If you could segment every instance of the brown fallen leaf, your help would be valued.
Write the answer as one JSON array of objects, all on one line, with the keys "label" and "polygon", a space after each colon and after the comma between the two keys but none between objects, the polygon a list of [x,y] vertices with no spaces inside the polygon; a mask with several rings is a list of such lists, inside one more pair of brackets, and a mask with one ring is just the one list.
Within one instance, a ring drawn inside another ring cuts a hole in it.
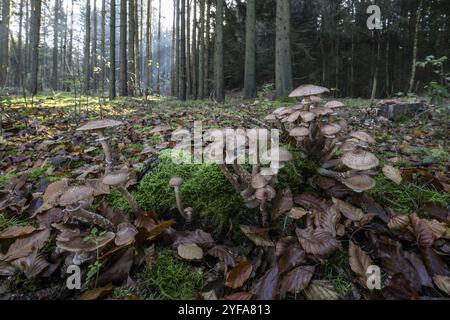
[{"label": "brown fallen leaf", "polygon": [[389,165],[385,165],[382,170],[382,171],[386,178],[387,178],[393,182],[397,185],[401,185],[401,184],[403,180],[400,170],[394,167]]},{"label": "brown fallen leaf", "polygon": [[273,201],[273,205],[272,212],[271,216],[273,221],[277,220],[281,215],[291,210],[293,206],[293,198],[292,193],[290,189],[286,189],[278,192],[276,197]]},{"label": "brown fallen leaf", "polygon": [[38,250],[42,249],[49,239],[50,235],[50,229],[44,229],[46,230],[39,231],[27,236],[16,239],[8,249],[7,253],[3,256],[0,252],[0,260],[8,262],[22,258],[27,256],[32,253],[33,250]]},{"label": "brown fallen leaf", "polygon": [[315,268],[314,266],[301,266],[291,271],[285,275],[281,281],[280,286],[280,294],[281,298],[285,297],[287,293],[297,294],[306,289],[309,285],[312,278],[314,274]]},{"label": "brown fallen leaf", "polygon": [[352,221],[361,221],[365,216],[364,212],[359,208],[357,208],[354,206],[344,201],[334,198],[333,197],[333,201],[336,206],[341,213],[343,215],[348,219]]},{"label": "brown fallen leaf", "polygon": [[216,246],[214,247],[208,251],[208,254],[218,259],[223,262],[226,266],[234,268],[236,264],[234,256],[227,247],[223,246]]},{"label": "brown fallen leaf", "polygon": [[392,230],[400,230],[405,229],[409,226],[410,222],[410,217],[407,215],[395,215],[391,217],[388,223],[388,227]]},{"label": "brown fallen leaf", "polygon": [[203,258],[204,254],[202,248],[201,248],[195,244],[183,244],[178,246],[177,251],[178,255],[182,258],[186,260],[199,260]]},{"label": "brown fallen leaf", "polygon": [[299,207],[294,207],[296,208],[292,208],[286,215],[290,218],[296,220],[302,219],[302,218],[308,214],[308,211],[304,209]]},{"label": "brown fallen leaf", "polygon": [[367,273],[369,266],[374,265],[370,257],[358,246],[353,243],[353,241],[350,241],[349,246],[349,263],[352,270],[356,273],[363,284],[366,285],[367,281]]},{"label": "brown fallen leaf", "polygon": [[341,248],[339,241],[329,232],[323,229],[314,229],[311,228],[307,229],[297,229],[296,232],[300,243],[305,252],[310,254],[317,255],[323,257],[330,255]]},{"label": "brown fallen leaf", "polygon": [[416,236],[417,242],[420,245],[424,247],[430,247],[434,244],[435,238],[431,229],[427,223],[426,223],[415,214],[412,214],[410,217],[412,226],[413,228],[414,235]]},{"label": "brown fallen leaf", "polygon": [[450,296],[450,277],[442,276],[438,275],[433,278],[434,282],[438,288],[446,294]]},{"label": "brown fallen leaf", "polygon": [[80,300],[87,301],[101,300],[106,298],[111,295],[114,289],[114,288],[111,283],[109,286],[94,289],[86,292],[81,295]]},{"label": "brown fallen leaf", "polygon": [[151,241],[156,239],[157,238],[164,232],[174,224],[175,224],[175,221],[171,220],[167,221],[166,221],[159,224],[150,229],[149,232],[147,239]]},{"label": "brown fallen leaf", "polygon": [[0,232],[0,240],[8,239],[12,239],[24,236],[29,235],[36,231],[37,229],[31,226],[13,226],[9,228]]},{"label": "brown fallen leaf", "polygon": [[270,238],[268,229],[260,229],[250,226],[241,225],[240,227],[242,231],[256,246],[265,247],[272,247],[275,245],[274,244]]},{"label": "brown fallen leaf", "polygon": [[241,288],[251,275],[253,270],[253,266],[250,262],[246,261],[241,261],[243,262],[238,263],[235,267],[228,272],[226,279],[226,286],[235,289]]},{"label": "brown fallen leaf", "polygon": [[247,301],[252,299],[253,298],[253,294],[248,292],[238,292],[226,296],[222,299],[226,300],[239,301],[239,300],[243,301]]},{"label": "brown fallen leaf", "polygon": [[120,247],[121,246],[129,245],[135,241],[135,238],[138,232],[136,228],[130,223],[122,223],[117,226],[116,236],[115,241],[115,245]]},{"label": "brown fallen leaf", "polygon": [[172,236],[173,242],[172,246],[175,248],[182,244],[195,244],[205,249],[213,247],[214,243],[214,240],[210,234],[202,230],[198,229],[194,231],[175,232]]},{"label": "brown fallen leaf", "polygon": [[306,256],[305,251],[303,251],[299,244],[297,239],[294,238],[295,242],[286,247],[280,257],[278,262],[280,273],[282,274],[291,270],[301,264],[306,263]]},{"label": "brown fallen leaf", "polygon": [[277,294],[279,283],[279,270],[277,264],[270,269],[266,273],[254,286],[251,291],[255,295],[258,300],[275,300]]},{"label": "brown fallen leaf", "polygon": [[338,300],[339,296],[335,290],[333,285],[330,281],[324,280],[313,280],[306,290],[303,292],[308,300]]}]

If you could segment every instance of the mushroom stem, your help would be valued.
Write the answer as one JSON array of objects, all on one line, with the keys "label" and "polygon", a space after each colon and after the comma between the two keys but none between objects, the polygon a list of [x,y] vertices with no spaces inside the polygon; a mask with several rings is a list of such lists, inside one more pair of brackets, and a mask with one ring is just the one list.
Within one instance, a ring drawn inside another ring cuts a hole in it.
[{"label": "mushroom stem", "polygon": [[174,186],[175,195],[177,207],[181,215],[186,218],[184,210],[184,207],[181,199],[180,188],[178,186]]},{"label": "mushroom stem", "polygon": [[73,212],[69,211],[71,210],[65,211],[69,213],[69,217],[88,224],[92,224],[109,231],[114,231],[115,227],[109,220],[98,214],[93,213],[81,207]]},{"label": "mushroom stem", "polygon": [[130,205],[134,213],[138,215],[143,215],[145,214],[135,199],[124,186],[118,186],[117,188],[126,199]]},{"label": "mushroom stem", "polygon": [[219,167],[225,176],[233,186],[238,193],[242,192],[241,191],[241,186],[236,178],[229,170],[226,165],[222,164],[219,164]]},{"label": "mushroom stem", "polygon": [[267,201],[266,200],[262,200],[260,205],[260,209],[262,221],[262,225],[263,227],[267,227],[268,225],[269,218],[268,216],[266,204]]},{"label": "mushroom stem", "polygon": [[106,167],[105,172],[107,174],[111,172],[113,167],[113,161],[111,149],[107,140],[103,132],[103,130],[96,131],[99,138],[99,141],[102,147],[105,154]]}]

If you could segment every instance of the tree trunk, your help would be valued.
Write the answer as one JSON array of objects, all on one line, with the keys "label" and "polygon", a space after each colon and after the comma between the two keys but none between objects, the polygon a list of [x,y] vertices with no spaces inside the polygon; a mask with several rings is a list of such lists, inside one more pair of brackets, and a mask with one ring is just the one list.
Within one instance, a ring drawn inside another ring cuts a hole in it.
[{"label": "tree trunk", "polygon": [[110,49],[110,55],[109,59],[110,63],[109,84],[109,99],[113,101],[116,97],[116,0],[111,0],[110,5],[111,6],[110,11],[110,46],[109,51]]},{"label": "tree trunk", "polygon": [[134,58],[135,64],[135,93],[141,94],[140,93],[140,45],[141,39],[140,34],[140,30],[139,25],[140,27],[139,16],[139,1],[135,0],[134,14],[135,28],[135,39],[134,46],[135,54]]},{"label": "tree trunk", "polygon": [[54,34],[53,43],[53,53],[52,60],[53,58],[52,71],[52,89],[55,91],[59,90],[58,89],[58,34],[59,20],[60,0],[55,0],[54,9],[54,19],[53,30]]},{"label": "tree trunk", "polygon": [[186,0],[181,0],[180,15],[180,74],[180,78],[179,99],[182,101],[186,101],[186,44],[186,21],[185,16],[186,4]]},{"label": "tree trunk", "polygon": [[198,92],[197,96],[199,99],[203,99],[205,95],[204,91],[205,87],[205,60],[204,62],[205,56],[205,0],[200,0],[200,12],[199,31],[199,35],[198,39],[199,45],[198,70]]},{"label": "tree trunk", "polygon": [[191,63],[191,68],[192,90],[192,95],[193,99],[197,99],[197,89],[198,81],[197,77],[198,63],[198,49],[197,34],[198,30],[197,25],[197,0],[193,0],[194,5],[193,12],[192,38]]},{"label": "tree trunk", "polygon": [[225,99],[224,84],[224,71],[223,69],[224,65],[223,40],[223,13],[224,0],[217,0],[216,17],[216,30],[215,34],[216,38],[215,53],[215,97],[218,103],[223,103]]},{"label": "tree trunk", "polygon": [[90,89],[90,83],[91,63],[90,65],[91,57],[90,51],[91,43],[91,9],[90,0],[86,0],[86,11],[85,24],[86,22],[85,29],[84,60],[84,64],[85,68],[84,72],[85,80],[84,86],[84,90],[86,94],[89,93]]},{"label": "tree trunk", "polygon": [[135,26],[135,0],[128,0],[129,5],[128,10],[128,15],[129,19],[128,24],[128,69],[129,78],[128,76],[129,82],[129,95],[133,96],[135,93],[136,86],[135,82],[136,78],[135,69],[135,31],[136,33]]},{"label": "tree trunk", "polygon": [[41,0],[30,0],[31,4],[31,14],[30,21],[31,19],[30,28],[31,32],[30,41],[31,54],[30,55],[30,75],[29,88],[30,92],[33,96],[37,94],[38,90],[38,81],[39,59],[39,47],[40,37],[41,15],[41,10],[42,4]]},{"label": "tree trunk", "polygon": [[244,99],[251,99],[256,97],[257,90],[256,87],[256,0],[247,0],[246,25],[246,46],[245,67],[244,90]]},{"label": "tree trunk", "polygon": [[98,29],[97,3],[97,0],[93,0],[93,30],[92,51],[91,55],[92,59],[92,73],[94,81],[93,82],[93,87],[96,92],[98,88],[99,71],[98,68],[98,46],[98,37],[97,33]]},{"label": "tree trunk", "polygon": [[415,32],[414,36],[413,53],[411,72],[411,73],[408,92],[410,93],[414,91],[415,80],[416,74],[416,66],[417,60],[418,46],[420,27],[421,18],[422,14],[422,5],[423,1],[421,0],[417,9],[416,17]]},{"label": "tree trunk", "polygon": [[211,1],[213,0],[206,0],[207,2],[206,16],[205,27],[205,53],[204,64],[205,62],[204,69],[204,94],[205,98],[208,94],[209,96],[210,82],[210,41],[211,43],[210,37],[211,15]]},{"label": "tree trunk", "polygon": [[290,6],[290,0],[277,0],[276,27],[276,80],[276,93],[277,97],[282,97],[287,96],[291,93],[293,88],[292,83],[292,65],[291,58],[290,35],[290,17],[291,13]]},{"label": "tree trunk", "polygon": [[152,48],[153,48],[152,42],[153,40],[152,31],[153,15],[152,0],[147,0],[147,11],[146,34],[146,53],[147,57],[146,62],[146,86],[147,92],[152,92],[153,80],[153,52]]},{"label": "tree trunk", "polygon": [[20,0],[19,7],[19,25],[18,40],[16,56],[16,68],[14,76],[14,83],[17,88],[21,87],[22,84],[21,81],[23,78],[23,60],[24,62],[23,55],[23,20],[25,0]]},{"label": "tree trunk", "polygon": [[190,17],[191,15],[190,0],[184,0],[187,2],[186,5],[186,37],[186,53],[185,51],[186,59],[186,74],[187,90],[186,94],[188,98],[191,96],[192,89],[191,70],[191,62],[190,45],[191,41],[190,30]]},{"label": "tree trunk", "polygon": [[377,32],[378,34],[377,49],[377,53],[375,66],[375,70],[373,76],[372,86],[371,101],[370,105],[373,105],[374,101],[376,97],[377,91],[378,82],[379,66],[381,58],[381,36],[379,32]]},{"label": "tree trunk", "polygon": [[0,44],[1,42],[0,51],[0,88],[5,86],[7,84],[7,80],[10,62],[9,63],[10,49],[10,45],[9,41],[10,29],[11,7],[11,0],[2,0],[2,22],[0,25]]},{"label": "tree trunk", "polygon": [[121,0],[120,7],[120,92],[121,96],[128,96],[128,74],[127,69],[128,65],[127,56],[127,0]]},{"label": "tree trunk", "polygon": [[100,67],[101,69],[101,91],[103,95],[105,91],[106,69],[106,0],[102,0],[101,15],[101,49],[100,47],[101,55]]},{"label": "tree trunk", "polygon": [[162,9],[161,0],[159,0],[158,19],[158,59],[157,78],[157,94],[160,95],[161,93],[161,31]]},{"label": "tree trunk", "polygon": [[175,97],[176,96],[178,95],[176,91],[177,80],[176,73],[177,66],[176,55],[176,25],[177,27],[176,21],[177,19],[176,0],[173,0],[173,16],[172,37],[172,47],[171,52],[172,56],[171,63],[171,95]]},{"label": "tree trunk", "polygon": [[74,1],[76,0],[71,0],[71,4],[70,17],[71,24],[69,32],[69,42],[68,55],[67,62],[69,70],[69,73],[72,74],[74,73],[73,66],[73,37],[74,31],[73,33],[74,27]]}]

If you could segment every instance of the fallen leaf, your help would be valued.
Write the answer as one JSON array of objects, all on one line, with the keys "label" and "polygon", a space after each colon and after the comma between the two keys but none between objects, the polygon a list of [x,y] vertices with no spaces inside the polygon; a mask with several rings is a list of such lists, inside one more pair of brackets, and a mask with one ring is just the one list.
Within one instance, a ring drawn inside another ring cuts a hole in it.
[{"label": "fallen leaf", "polygon": [[94,289],[86,292],[80,297],[80,300],[88,301],[101,300],[106,298],[111,295],[114,289],[115,288],[111,285],[107,285],[109,286]]},{"label": "fallen leaf", "polygon": [[253,294],[248,292],[238,292],[226,296],[223,298],[224,300],[239,301],[245,301],[252,300],[253,296]]},{"label": "fallen leaf", "polygon": [[391,217],[388,223],[388,227],[392,230],[400,230],[405,229],[409,226],[410,222],[410,217],[407,215],[395,215]]},{"label": "fallen leaf", "polygon": [[363,284],[366,285],[367,281],[367,273],[369,266],[374,265],[370,257],[358,246],[353,243],[353,241],[349,241],[349,263],[351,268],[358,276]]},{"label": "fallen leaf", "polygon": [[309,285],[312,278],[314,274],[315,268],[314,266],[301,266],[291,271],[285,275],[281,281],[280,286],[280,294],[281,298],[285,297],[287,293],[297,294],[306,289]]},{"label": "fallen leaf", "polygon": [[276,197],[273,201],[273,205],[272,212],[271,216],[273,221],[277,220],[281,215],[291,210],[293,206],[293,198],[292,193],[290,189],[285,189],[283,190],[278,192]]},{"label": "fallen leaf", "polygon": [[450,296],[450,277],[442,276],[438,275],[433,278],[433,279],[436,285],[439,289],[445,293]]},{"label": "fallen leaf", "polygon": [[230,267],[234,267],[236,265],[234,256],[227,247],[223,246],[216,246],[214,247],[208,251],[208,254],[218,259],[223,262],[226,266]]},{"label": "fallen leaf", "polygon": [[336,206],[341,213],[343,215],[348,219],[352,221],[360,221],[364,218],[365,214],[364,213],[360,208],[356,208],[356,207],[344,201],[334,198],[333,197],[333,201]]},{"label": "fallen leaf", "polygon": [[150,229],[149,232],[147,239],[151,241],[156,239],[157,238],[164,232],[174,224],[175,224],[175,221],[171,220],[167,221],[166,221],[159,224]]},{"label": "fallen leaf", "polygon": [[186,260],[198,260],[202,259],[204,254],[202,248],[201,248],[195,244],[182,244],[178,246],[177,252],[180,257]]},{"label": "fallen leaf", "polygon": [[304,209],[299,207],[294,207],[296,208],[292,208],[286,215],[290,218],[296,220],[302,219],[302,218],[308,214],[308,211]]},{"label": "fallen leaf", "polygon": [[322,280],[313,280],[306,290],[304,291],[305,295],[308,300],[337,300],[340,298],[339,297],[334,288],[334,287],[330,281]]},{"label": "fallen leaf", "polygon": [[401,184],[403,180],[400,170],[394,167],[389,165],[385,165],[382,170],[382,171],[386,178],[387,178],[393,182],[397,185],[401,185]]},{"label": "fallen leaf", "polygon": [[241,288],[251,275],[253,270],[253,266],[250,262],[246,261],[241,261],[243,262],[238,263],[235,267],[228,272],[226,279],[226,286],[235,289]]},{"label": "fallen leaf", "polygon": [[432,231],[428,224],[414,214],[413,213],[410,217],[412,226],[413,227],[414,235],[416,236],[417,242],[420,245],[424,247],[431,247],[434,243],[435,239]]},{"label": "fallen leaf", "polygon": [[182,244],[195,244],[203,248],[210,248],[214,245],[214,241],[211,235],[203,230],[198,229],[194,231],[181,232],[177,232],[172,236],[173,242],[172,246],[175,248]]},{"label": "fallen leaf", "polygon": [[330,255],[341,248],[339,241],[329,232],[323,229],[315,229],[309,228],[307,229],[296,229],[296,233],[298,237],[300,243],[305,252],[310,254],[317,255],[323,257]]},{"label": "fallen leaf", "polygon": [[138,232],[136,228],[130,223],[123,223],[117,226],[117,228],[115,241],[115,245],[120,247],[121,246],[129,245],[135,241],[135,238]]},{"label": "fallen leaf", "polygon": [[279,284],[279,273],[278,266],[276,265],[269,269],[266,273],[254,286],[251,291],[255,295],[258,300],[274,300],[276,297]]},{"label": "fallen leaf", "polygon": [[13,226],[1,232],[0,233],[0,240],[8,239],[12,239],[24,236],[31,234],[37,230],[37,229],[31,226]]},{"label": "fallen leaf", "polygon": [[241,225],[240,227],[242,231],[256,246],[267,247],[272,247],[275,245],[274,244],[270,238],[268,229],[260,229],[250,226]]}]

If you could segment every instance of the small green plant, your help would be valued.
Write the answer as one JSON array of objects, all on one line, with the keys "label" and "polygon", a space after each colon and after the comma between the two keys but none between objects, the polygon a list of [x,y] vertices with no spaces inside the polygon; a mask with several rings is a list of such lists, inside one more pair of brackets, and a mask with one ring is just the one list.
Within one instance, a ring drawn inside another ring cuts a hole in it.
[{"label": "small green plant", "polygon": [[162,250],[159,254],[152,268],[147,267],[138,275],[143,285],[142,292],[146,299],[155,300],[191,300],[195,298],[195,293],[203,284],[203,273],[194,269],[186,263],[178,261],[174,258],[169,250]]},{"label": "small green plant", "polygon": [[2,213],[0,213],[0,231],[2,231],[8,228],[15,226],[26,226],[30,224],[26,221],[18,220],[19,219],[12,217],[13,218],[9,218]]},{"label": "small green plant", "polygon": [[134,295],[134,293],[132,289],[121,287],[114,289],[112,296],[115,299],[122,299],[127,298]]},{"label": "small green plant", "polygon": [[46,167],[34,169],[30,171],[28,175],[29,179],[33,180],[37,180],[41,178],[46,173],[49,168],[49,166],[44,166]]},{"label": "small green plant", "polygon": [[0,178],[0,188],[2,188],[11,180],[17,177],[17,174],[15,173],[7,173],[9,174],[1,175]]},{"label": "small green plant", "polygon": [[328,259],[326,262],[326,264],[320,267],[316,274],[321,279],[328,280],[332,282],[336,291],[341,297],[345,297],[348,293],[351,287],[352,283],[353,275],[348,263],[348,253],[345,251],[339,251]]},{"label": "small green plant", "polygon": [[[100,271],[103,265],[99,258],[100,251],[97,248],[96,255],[96,260],[94,263],[89,266],[89,268],[85,282],[86,286],[88,286],[92,281],[95,277],[95,280],[94,287],[97,287],[98,277]],[[106,233],[105,231],[101,232],[96,228],[93,228],[89,236],[85,237],[84,241],[92,241],[98,244],[101,239]]]},{"label": "small green plant", "polygon": [[428,90],[431,97],[431,103],[438,105],[442,105],[444,99],[450,98],[449,83],[450,85],[450,74],[444,71],[444,63],[449,59],[445,56],[438,58],[434,57],[433,55],[429,55],[422,61],[417,62],[417,66],[421,68],[431,68],[436,75],[436,80],[431,81],[426,87]]},{"label": "small green plant", "polygon": [[450,155],[446,150],[442,149],[430,149],[428,155],[423,159],[423,163],[426,164],[438,163],[442,163],[450,161]]}]

